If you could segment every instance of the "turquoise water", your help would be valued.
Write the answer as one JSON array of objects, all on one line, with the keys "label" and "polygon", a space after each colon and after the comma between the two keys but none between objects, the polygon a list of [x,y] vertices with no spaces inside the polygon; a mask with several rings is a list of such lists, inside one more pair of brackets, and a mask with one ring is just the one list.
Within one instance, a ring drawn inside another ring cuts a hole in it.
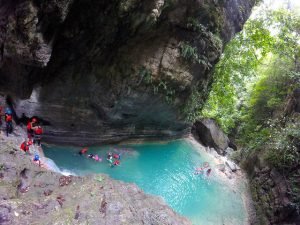
[{"label": "turquoise water", "polygon": [[[104,173],[116,179],[128,182],[134,182],[147,193],[160,196],[177,212],[187,217],[196,225],[223,225],[221,224],[239,225],[244,224],[245,215],[245,211],[241,195],[226,184],[224,180],[218,178],[218,173],[214,170],[214,166],[211,159],[208,155],[199,153],[191,143],[183,140],[179,140],[166,143],[147,143],[122,146],[112,146],[90,147],[88,153],[97,154],[103,158],[103,162],[98,162],[78,154],[80,148],[70,147],[44,146],[44,150],[45,156],[53,160],[60,170],[82,175],[93,173]],[[121,165],[113,168],[109,167],[106,157],[108,151],[114,151],[121,152]],[[212,170],[211,176],[199,175],[194,174],[195,168],[207,161],[211,163]]]}]

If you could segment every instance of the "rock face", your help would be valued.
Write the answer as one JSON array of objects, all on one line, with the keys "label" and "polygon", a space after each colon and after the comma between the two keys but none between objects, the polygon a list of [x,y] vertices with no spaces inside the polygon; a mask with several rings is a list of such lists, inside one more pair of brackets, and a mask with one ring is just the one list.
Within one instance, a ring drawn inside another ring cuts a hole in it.
[{"label": "rock face", "polygon": [[300,88],[296,88],[288,98],[287,101],[284,111],[286,116],[290,115],[292,113],[300,113]]},{"label": "rock face", "polygon": [[183,0],[102,0],[83,0],[42,1],[30,0],[20,1],[16,0],[10,1],[0,0],[0,30],[0,55],[1,60],[0,73],[0,89],[2,94],[9,94],[14,96],[16,111],[19,116],[24,112],[28,116],[38,115],[52,124],[46,130],[48,140],[63,143],[77,143],[77,131],[82,132],[81,139],[85,139],[86,143],[95,143],[134,137],[172,137],[181,136],[189,131],[186,119],[195,109],[189,102],[190,96],[198,96],[204,102],[212,81],[211,72],[221,53],[224,44],[238,31],[249,16],[254,0],[205,1]]},{"label": "rock face", "polygon": [[223,155],[225,154],[225,150],[229,147],[230,141],[229,139],[219,127],[216,122],[212,119],[204,119],[200,121],[197,121],[194,123],[192,132],[203,145],[216,149],[216,150],[219,154]]},{"label": "rock face", "polygon": [[291,188],[283,176],[274,169],[270,169],[269,167],[260,167],[262,168],[255,167],[256,170],[251,179],[251,190],[253,199],[255,202],[255,206],[258,216],[260,219],[261,224],[300,224],[299,215],[294,204],[290,199]]},{"label": "rock face", "polygon": [[30,158],[19,150],[15,149],[11,143],[4,141],[0,136],[0,225],[21,224],[85,224],[134,225],[144,224],[148,225],[192,225],[188,220],[178,215],[163,202],[160,198],[144,194],[136,185],[115,181],[104,175],[97,175],[86,177],[63,176],[57,173],[44,170],[31,162]]}]

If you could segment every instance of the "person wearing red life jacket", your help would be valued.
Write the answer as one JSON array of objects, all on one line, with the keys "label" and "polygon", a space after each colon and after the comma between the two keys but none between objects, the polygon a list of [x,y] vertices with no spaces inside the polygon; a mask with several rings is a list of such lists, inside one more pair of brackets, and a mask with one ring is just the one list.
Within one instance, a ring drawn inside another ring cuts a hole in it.
[{"label": "person wearing red life jacket", "polygon": [[13,130],[12,123],[12,118],[13,120],[12,115],[11,113],[5,113],[6,130],[7,137],[9,133],[10,134],[11,134]]},{"label": "person wearing red life jacket", "polygon": [[29,152],[29,146],[33,143],[30,141],[25,141],[21,144],[20,149],[25,152]]},{"label": "person wearing red life jacket", "polygon": [[88,148],[84,148],[80,150],[79,155],[84,155],[86,152],[87,154]]},{"label": "person wearing red life jacket", "polygon": [[43,130],[41,126],[38,126],[33,130],[34,132],[33,144],[37,143],[39,147],[40,145],[40,143],[43,132]]}]

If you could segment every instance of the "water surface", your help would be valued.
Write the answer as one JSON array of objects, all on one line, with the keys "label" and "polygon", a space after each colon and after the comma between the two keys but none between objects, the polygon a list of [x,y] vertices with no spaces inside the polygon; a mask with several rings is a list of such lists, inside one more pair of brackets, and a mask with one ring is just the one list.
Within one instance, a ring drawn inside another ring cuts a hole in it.
[{"label": "water surface", "polygon": [[[78,154],[79,148],[72,147],[44,146],[44,150],[46,157],[53,159],[60,170],[82,175],[93,173],[104,173],[115,179],[135,183],[147,193],[160,196],[177,212],[187,217],[196,225],[239,225],[244,224],[244,220],[246,215],[242,199],[240,193],[234,190],[223,180],[218,178],[212,159],[204,153],[200,154],[191,143],[184,140],[179,140],[166,143],[151,143],[135,144],[123,146],[112,146],[90,147],[88,153],[97,154],[103,158],[103,162],[98,162]],[[117,167],[111,168],[106,160],[106,154],[110,151],[121,152],[121,165]],[[212,169],[212,174],[208,177],[204,175],[195,175],[195,169],[206,161],[210,162]]]}]

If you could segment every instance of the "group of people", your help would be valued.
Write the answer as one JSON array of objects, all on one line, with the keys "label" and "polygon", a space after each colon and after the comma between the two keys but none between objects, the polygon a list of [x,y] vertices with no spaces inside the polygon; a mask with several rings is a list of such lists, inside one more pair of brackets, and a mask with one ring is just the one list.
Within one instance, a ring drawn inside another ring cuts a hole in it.
[{"label": "group of people", "polygon": [[107,160],[109,163],[111,167],[118,166],[120,165],[121,154],[119,153],[120,154],[114,153],[113,155],[110,151],[107,155]]},{"label": "group of people", "polygon": [[[36,143],[39,147],[41,144],[41,139],[43,132],[43,130],[37,118],[33,117],[34,118],[29,119],[27,125],[27,137],[28,139],[21,143],[20,149],[26,153],[29,153],[30,147],[31,145],[35,145]],[[41,165],[41,163],[39,154],[36,152],[35,151],[33,161],[39,165],[40,167]]]},{"label": "group of people", "polygon": [[[41,143],[41,139],[43,132],[43,130],[38,121],[37,118],[33,117],[33,118],[29,119],[27,125],[27,137],[28,139],[22,142],[20,146],[20,149],[26,153],[30,153],[30,146],[33,145],[37,144],[39,147]],[[3,114],[3,108],[4,107],[0,106],[0,126],[1,128],[3,123],[2,121],[2,117],[4,117],[6,136],[8,136],[13,132],[13,110],[9,107],[7,107]],[[38,164],[41,165],[39,153],[35,153],[34,156],[33,161]]]},{"label": "group of people", "polygon": [[[109,161],[110,167],[119,166],[120,164],[121,154],[119,153],[120,154],[114,153],[113,155],[110,151],[109,153],[108,151],[107,158],[108,163]],[[88,158],[90,158],[96,161],[101,162],[102,162],[102,158],[100,157],[96,154],[91,154],[93,153],[87,154],[87,152],[88,152],[88,148],[84,148],[79,151],[79,155],[83,155],[88,154],[87,155],[87,159]]]}]

